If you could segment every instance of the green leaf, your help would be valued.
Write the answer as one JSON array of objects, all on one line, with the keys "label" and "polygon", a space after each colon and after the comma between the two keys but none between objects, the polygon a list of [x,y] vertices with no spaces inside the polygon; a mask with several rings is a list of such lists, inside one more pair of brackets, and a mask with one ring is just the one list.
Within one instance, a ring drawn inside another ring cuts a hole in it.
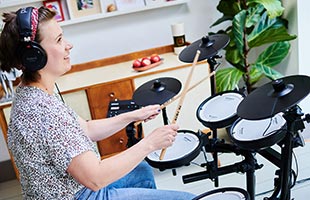
[{"label": "green leaf", "polygon": [[240,4],[234,0],[221,0],[218,5],[217,8],[217,10],[221,12],[225,16],[229,16],[233,17],[234,16],[238,13],[240,12],[241,8],[240,9]]},{"label": "green leaf", "polygon": [[276,0],[248,0],[248,2],[246,3],[250,4],[254,2],[260,4],[264,6],[264,7],[267,11],[269,17],[272,18],[278,17],[282,15],[284,10],[284,7],[282,7],[281,2],[282,1]]},{"label": "green leaf", "polygon": [[233,20],[233,17],[231,16],[226,16],[224,15],[220,18],[209,27],[211,27],[221,24],[221,23],[226,21]]},{"label": "green leaf", "polygon": [[240,54],[240,50],[239,52],[236,48],[228,48],[230,49],[226,49],[226,53],[225,56],[226,60],[230,62],[231,64],[235,65],[241,63],[242,63],[243,59],[242,58],[242,54]]},{"label": "green leaf", "polygon": [[[259,64],[253,64],[252,67],[253,68],[255,69],[255,73],[257,74],[253,75],[255,74],[249,74],[254,77],[256,76],[259,76],[259,72],[260,73],[264,75],[268,78],[272,80],[273,80],[283,77],[283,75],[277,71],[268,66],[258,63]],[[250,72],[254,73],[252,71]],[[252,70],[254,69],[250,69]],[[252,83],[252,80],[251,81]]]},{"label": "green leaf", "polygon": [[251,37],[253,38],[249,38],[248,43],[249,47],[251,48],[263,45],[264,44],[276,42],[292,40],[296,38],[298,36],[294,35],[289,35],[285,27],[283,26],[279,28],[271,28],[261,32],[254,36]]},{"label": "green leaf", "polygon": [[251,67],[250,70],[249,74],[250,78],[249,82],[251,86],[252,85],[253,85],[259,81],[263,76],[263,72],[259,69],[255,67],[255,65]]},{"label": "green leaf", "polygon": [[271,28],[277,21],[277,19],[269,19],[266,12],[264,12],[261,17],[259,22],[256,25],[252,31],[248,36],[248,38],[247,38],[249,42],[256,39],[257,38],[259,38],[262,33],[267,30]]},{"label": "green leaf", "polygon": [[262,11],[264,10],[264,7],[262,5],[258,5],[254,7],[250,7],[248,10],[248,15],[246,21],[246,27],[249,28],[255,25],[260,20]]},{"label": "green leaf", "polygon": [[290,46],[289,42],[285,41],[283,42],[278,42],[274,43],[271,45],[260,54],[255,62],[257,64],[261,64],[267,66],[272,67],[280,63],[287,55],[289,51],[290,47]]},{"label": "green leaf", "polygon": [[264,12],[259,22],[248,36],[248,44],[250,48],[251,48],[265,44],[270,43],[281,41],[285,41],[294,39],[297,37],[294,35],[289,35],[286,29],[285,25],[285,21],[279,18],[269,19],[266,12]]},{"label": "green leaf", "polygon": [[243,50],[244,44],[243,42],[244,32],[246,17],[246,11],[244,10],[242,10],[235,16],[232,23],[233,23],[233,27],[232,31],[234,36],[234,40],[236,44],[236,45],[240,52],[244,51]]},{"label": "green leaf", "polygon": [[218,92],[236,89],[235,88],[237,87],[240,80],[242,78],[243,72],[235,68],[224,68],[226,69],[221,69],[217,70],[216,75],[216,82],[217,92]]}]

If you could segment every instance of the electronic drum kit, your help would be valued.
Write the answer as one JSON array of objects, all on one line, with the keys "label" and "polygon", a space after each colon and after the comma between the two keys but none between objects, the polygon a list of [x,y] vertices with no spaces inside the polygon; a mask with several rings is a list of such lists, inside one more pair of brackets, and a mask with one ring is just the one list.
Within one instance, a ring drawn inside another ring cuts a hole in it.
[{"label": "electronic drum kit", "polygon": [[[205,179],[217,180],[218,176],[239,172],[246,174],[247,186],[246,190],[234,187],[221,188],[207,192],[196,197],[195,200],[208,199],[212,200],[221,199],[255,199],[255,170],[262,168],[257,162],[255,156],[257,152],[279,168],[276,173],[279,177],[275,178],[275,186],[272,196],[263,199],[270,200],[274,199],[287,200],[291,199],[290,191],[293,183],[292,156],[293,148],[304,145],[303,137],[299,134],[305,129],[304,122],[310,122],[309,114],[304,115],[297,104],[310,93],[310,77],[302,75],[287,76],[270,82],[256,89],[247,96],[238,91],[229,91],[216,93],[214,88],[215,80],[211,73],[210,75],[212,95],[199,105],[196,114],[197,118],[203,125],[211,130],[213,137],[209,137],[210,133],[195,132],[187,130],[179,130],[174,144],[165,151],[156,151],[146,157],[146,161],[153,167],[162,170],[175,168],[187,165],[203,151],[212,153],[215,159],[211,162],[207,161],[205,171],[182,176],[183,182],[188,183]],[[169,124],[165,107],[170,103],[178,99],[183,100],[188,89],[190,74],[180,97],[181,83],[177,79],[168,77],[154,79],[140,86],[133,94],[133,101],[140,106],[155,104],[160,104],[163,112],[164,123]],[[229,36],[222,34],[206,36],[185,48],[178,56],[181,61],[194,64],[191,73],[198,60],[207,60],[213,73],[216,62],[214,58],[218,58],[218,51],[226,47],[229,42]],[[217,152],[232,153],[243,156],[244,160],[228,166],[217,166]],[[216,129],[230,127],[228,134],[232,142],[231,144],[217,138]],[[174,119],[175,123],[182,104],[179,103]],[[281,152],[274,150],[272,146],[278,144],[281,148]]]}]

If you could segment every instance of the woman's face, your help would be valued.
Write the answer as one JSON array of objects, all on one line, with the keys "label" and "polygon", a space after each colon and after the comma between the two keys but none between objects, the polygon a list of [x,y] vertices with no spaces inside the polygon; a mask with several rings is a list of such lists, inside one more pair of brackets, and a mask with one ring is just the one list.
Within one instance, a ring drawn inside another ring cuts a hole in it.
[{"label": "woman's face", "polygon": [[40,34],[42,38],[40,44],[46,52],[48,57],[46,66],[40,72],[46,72],[55,77],[59,77],[60,76],[71,69],[70,58],[70,51],[73,46],[64,39],[63,32],[60,26],[56,20],[50,20],[39,24]]}]

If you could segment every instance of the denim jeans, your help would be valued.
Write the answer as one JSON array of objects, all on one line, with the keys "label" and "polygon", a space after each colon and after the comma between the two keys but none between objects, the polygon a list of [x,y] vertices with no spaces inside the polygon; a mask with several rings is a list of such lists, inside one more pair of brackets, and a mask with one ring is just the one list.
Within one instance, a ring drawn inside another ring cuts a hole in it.
[{"label": "denim jeans", "polygon": [[95,192],[87,188],[84,188],[75,194],[75,199],[82,200],[167,200],[190,200],[196,196],[186,192],[167,190],[160,190],[156,189],[152,168],[144,161],[128,174],[122,178],[115,182]]}]

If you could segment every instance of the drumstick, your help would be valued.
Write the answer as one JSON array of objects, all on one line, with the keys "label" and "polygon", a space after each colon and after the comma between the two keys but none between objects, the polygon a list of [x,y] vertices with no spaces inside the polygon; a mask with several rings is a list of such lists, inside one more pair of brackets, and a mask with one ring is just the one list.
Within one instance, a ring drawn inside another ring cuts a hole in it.
[{"label": "drumstick", "polygon": [[[171,123],[174,124],[176,123],[180,111],[184,100],[190,83],[193,72],[199,58],[199,56],[201,52],[198,50],[197,50],[192,66],[192,67],[189,74],[187,79],[183,90],[182,91],[180,98],[179,103],[176,110],[173,120]],[[166,148],[162,149],[159,159],[162,160],[166,152]]]},{"label": "drumstick", "polygon": [[[190,87],[187,91],[188,92],[195,88],[203,82],[210,78],[211,76],[215,75],[215,71],[214,71],[207,76],[203,78],[199,81]],[[180,98],[181,95],[179,95],[181,94],[177,95],[172,98],[164,103],[160,105],[160,109],[162,110],[163,109],[175,101]],[[144,121],[138,121],[134,123],[134,126],[136,126],[143,122]]]},{"label": "drumstick", "polygon": [[[206,80],[210,78],[211,76],[215,75],[215,71],[213,71],[213,72],[209,74],[209,75],[204,78],[203,78],[199,81],[190,87],[186,92],[189,92],[196,87]],[[162,104],[161,103],[160,109],[162,109],[166,107],[172,103],[179,98],[180,98],[181,95],[180,94],[174,97]]]}]

